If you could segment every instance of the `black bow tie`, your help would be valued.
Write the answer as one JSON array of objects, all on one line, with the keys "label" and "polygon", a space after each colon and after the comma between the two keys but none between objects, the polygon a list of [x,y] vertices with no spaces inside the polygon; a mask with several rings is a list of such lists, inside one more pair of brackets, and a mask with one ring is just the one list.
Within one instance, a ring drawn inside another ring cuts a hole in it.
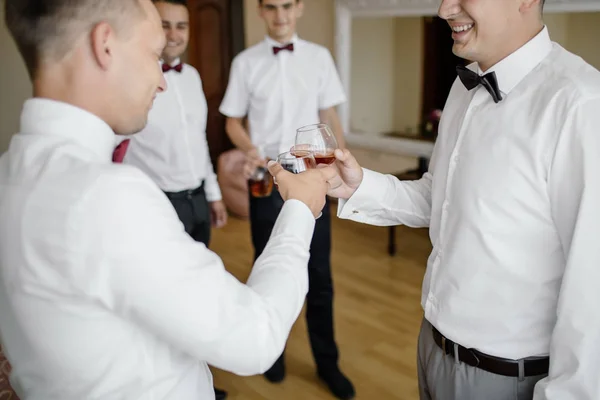
[{"label": "black bow tie", "polygon": [[459,64],[456,69],[456,70],[460,79],[467,90],[471,90],[479,85],[484,86],[491,96],[495,103],[501,102],[502,98],[495,73],[493,72],[481,76],[469,69]]}]

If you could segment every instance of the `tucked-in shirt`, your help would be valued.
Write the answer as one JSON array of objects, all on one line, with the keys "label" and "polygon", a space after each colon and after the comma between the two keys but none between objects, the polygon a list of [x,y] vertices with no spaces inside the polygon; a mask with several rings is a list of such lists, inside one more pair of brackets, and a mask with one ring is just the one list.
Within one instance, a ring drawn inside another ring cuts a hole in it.
[{"label": "tucked-in shirt", "polygon": [[[176,192],[197,188],[203,181],[208,202],[221,200],[221,194],[210,156],[206,135],[208,109],[199,73],[192,65],[183,64],[181,72],[169,71],[164,74],[168,90],[158,94],[150,111],[146,127],[138,133],[133,135],[125,157],[124,162],[137,167],[147,174],[164,192]],[[177,65],[181,61],[175,60],[172,65]]]},{"label": "tucked-in shirt", "polygon": [[[414,227],[428,227],[433,247],[423,283],[422,302],[426,318],[449,339],[491,355],[511,359],[550,355],[550,375],[536,386],[535,399],[590,400],[600,398],[598,351],[600,334],[599,292],[600,272],[600,178],[600,73],[581,59],[551,41],[545,28],[536,37],[486,72],[495,72],[504,99],[496,104],[483,86],[468,92],[458,79],[452,87],[443,115],[429,170],[420,181],[401,182],[392,177],[366,171],[361,185],[349,200],[340,202],[339,216],[377,225],[403,224]],[[475,63],[469,68],[482,73]]]},{"label": "tucked-in shirt", "polygon": [[296,130],[303,126],[320,122],[318,110],[324,110],[340,104],[347,100],[330,52],[325,47],[294,37],[291,42],[294,46],[293,52],[286,50],[279,51],[276,56],[273,51],[273,47],[282,47],[282,45],[268,37],[263,41],[245,50],[235,57],[232,64],[228,86],[219,111],[227,117],[237,118],[248,117],[249,131],[253,145],[263,150],[265,156],[275,159],[279,153],[289,151],[295,140]]},{"label": "tucked-in shirt", "polygon": [[104,399],[108,400],[157,399],[189,400],[214,399],[212,379],[208,364],[240,375],[257,374],[267,370],[281,353],[292,325],[299,314],[308,288],[307,265],[315,218],[306,205],[293,199],[285,203],[268,244],[245,285],[226,271],[219,257],[188,235],[168,199],[152,180],[135,167],[110,162],[115,140],[112,129],[96,116],[74,106],[37,98],[26,101],[21,120],[21,131],[13,137],[9,149],[0,159],[0,338],[13,368],[11,381],[20,397],[29,400],[65,400]]}]

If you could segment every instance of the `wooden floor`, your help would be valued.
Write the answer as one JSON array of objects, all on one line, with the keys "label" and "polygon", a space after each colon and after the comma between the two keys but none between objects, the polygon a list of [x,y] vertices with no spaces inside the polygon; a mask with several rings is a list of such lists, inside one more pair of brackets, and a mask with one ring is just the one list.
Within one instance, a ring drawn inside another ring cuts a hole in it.
[{"label": "wooden floor", "polygon": [[[422,315],[420,304],[420,291],[427,258],[431,249],[427,229],[397,228],[398,255],[391,257],[387,254],[387,228],[363,225],[333,217],[333,245],[332,262],[335,292],[334,298],[336,335],[341,357],[340,366],[353,382],[357,392],[356,399],[375,400],[418,400],[416,380],[416,339]],[[307,336],[303,312],[291,332],[286,352],[287,378],[280,384],[271,384],[261,376],[240,377],[214,369],[215,386],[228,390],[230,400],[325,400],[334,398],[317,378]],[[211,248],[222,257],[229,271],[245,282],[251,266],[252,252],[248,222],[232,218],[226,227],[213,233]]]}]

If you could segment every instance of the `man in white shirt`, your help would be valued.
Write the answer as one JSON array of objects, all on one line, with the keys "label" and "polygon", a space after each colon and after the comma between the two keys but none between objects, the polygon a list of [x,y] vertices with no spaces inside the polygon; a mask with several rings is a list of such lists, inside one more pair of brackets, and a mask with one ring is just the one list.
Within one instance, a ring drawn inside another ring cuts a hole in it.
[{"label": "man in white shirt", "polygon": [[161,18],[167,44],[162,54],[162,68],[169,90],[157,96],[148,118],[148,123],[142,131],[132,136],[123,162],[137,167],[147,174],[165,193],[173,205],[187,232],[196,240],[208,246],[210,241],[211,226],[220,227],[226,225],[227,213],[210,157],[206,136],[207,114],[207,105],[198,71],[190,65],[182,62],[180,58],[185,51],[189,41],[189,14],[186,0],[159,0],[154,2]]},{"label": "man in white shirt", "polygon": [[171,204],[154,182],[135,167],[111,162],[116,134],[125,136],[143,129],[155,95],[167,88],[158,62],[166,41],[159,15],[150,0],[5,0],[7,25],[20,50],[33,81],[34,97],[24,104],[20,132],[13,137],[8,151],[0,157],[0,340],[12,366],[11,383],[21,399],[68,400],[94,399],[117,400],[141,399],[210,400],[215,398],[209,364],[242,375],[263,373],[280,354],[307,293],[309,248],[315,221],[324,204],[327,184],[320,169],[293,176],[276,164],[270,168],[286,201],[267,246],[244,285],[226,271],[219,257],[186,233]]},{"label": "man in white shirt", "polygon": [[[212,226],[219,228],[225,225],[227,220],[227,211],[222,199],[218,181],[212,165],[206,136],[206,130],[208,109],[199,72],[192,66],[182,62],[180,58],[187,48],[189,40],[189,13],[186,0],[155,0],[154,4],[160,16],[167,43],[162,53],[161,67],[169,90],[158,95],[148,116],[148,123],[144,129],[131,137],[123,162],[137,167],[148,175],[166,195],[175,209],[187,232],[195,240],[209,246]],[[226,392],[215,387],[216,400],[226,399]]]},{"label": "man in white shirt", "polygon": [[[294,145],[296,130],[302,126],[323,122],[331,126],[341,148],[345,146],[343,134],[335,108],[346,100],[333,60],[328,50],[321,46],[298,38],[295,31],[296,19],[302,15],[304,5],[302,1],[292,0],[258,0],[258,13],[265,22],[267,33],[265,40],[245,50],[235,57],[232,64],[228,86],[219,111],[227,117],[226,127],[227,132],[234,145],[246,153],[249,161],[255,167],[265,164],[265,159],[276,159],[279,154],[289,150]],[[340,370],[338,364],[339,356],[334,334],[333,301],[333,287],[330,262],[331,238],[331,213],[327,202],[322,215],[317,221],[311,247],[311,258],[309,264],[310,289],[307,298],[307,325],[311,346],[319,377],[326,382],[332,392],[340,399],[351,399],[354,395],[354,389],[351,383]],[[256,259],[262,253],[282,204],[280,196],[275,189],[270,196],[259,198],[250,196],[250,218],[252,239]],[[271,382],[281,382],[285,376],[284,353],[264,376]],[[247,116],[248,131],[244,128]]]},{"label": "man in white shirt", "polygon": [[424,314],[417,353],[421,399],[522,399],[591,400],[600,398],[599,370],[600,302],[600,247],[598,243],[600,224],[600,134],[600,72],[552,41],[541,17],[541,0],[497,1],[443,0],[438,14],[452,26],[455,54],[475,62],[459,72],[444,109],[438,137],[428,172],[420,181],[405,182],[361,168],[347,152],[337,152],[342,180],[331,185],[337,188],[329,194],[340,197],[338,216],[376,225],[402,224],[414,227],[429,227],[433,246],[423,284],[422,303]]}]

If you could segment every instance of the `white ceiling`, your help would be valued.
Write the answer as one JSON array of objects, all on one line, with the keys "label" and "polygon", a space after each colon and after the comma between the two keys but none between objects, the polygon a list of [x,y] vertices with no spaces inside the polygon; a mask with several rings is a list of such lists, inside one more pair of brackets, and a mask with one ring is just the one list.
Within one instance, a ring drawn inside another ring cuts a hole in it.
[{"label": "white ceiling", "polygon": [[[353,16],[412,15],[435,15],[441,0],[336,0],[338,6],[351,12]],[[600,0],[546,0],[545,12],[571,12],[600,11]]]}]

